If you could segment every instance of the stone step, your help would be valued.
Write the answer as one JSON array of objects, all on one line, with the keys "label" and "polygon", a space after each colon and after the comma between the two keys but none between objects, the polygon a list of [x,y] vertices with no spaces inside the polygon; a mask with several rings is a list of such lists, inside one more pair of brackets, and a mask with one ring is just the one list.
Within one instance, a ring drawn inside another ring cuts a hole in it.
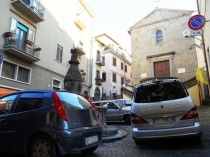
[{"label": "stone step", "polygon": [[210,105],[210,98],[207,98],[202,101],[202,105]]},{"label": "stone step", "polygon": [[103,129],[103,137],[113,136],[117,134],[118,132],[118,128],[117,127],[109,126],[104,126]]}]

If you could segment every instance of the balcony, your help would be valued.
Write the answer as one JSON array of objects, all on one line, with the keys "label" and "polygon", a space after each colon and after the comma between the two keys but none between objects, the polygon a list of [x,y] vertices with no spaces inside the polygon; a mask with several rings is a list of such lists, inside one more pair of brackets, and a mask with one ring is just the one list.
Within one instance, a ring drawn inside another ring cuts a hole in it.
[{"label": "balcony", "polygon": [[95,77],[95,84],[98,85],[102,85],[102,79],[97,77],[96,79]]},{"label": "balcony", "polygon": [[101,66],[105,66],[105,61],[104,57],[98,56],[97,55],[96,64]]},{"label": "balcony", "polygon": [[18,9],[27,15],[31,18],[36,22],[40,22],[44,21],[44,17],[45,9],[40,3],[35,0],[11,0],[11,4],[16,8]]},{"label": "balcony", "polygon": [[85,55],[86,54],[81,47],[78,47],[77,50],[77,54],[81,56],[81,55]]},{"label": "balcony", "polygon": [[40,54],[41,48],[37,46],[32,42],[28,40],[26,40],[15,34],[10,32],[7,32],[3,34],[4,40],[5,40],[4,47],[3,47],[5,52],[12,55],[29,62],[36,62],[40,60]]},{"label": "balcony", "polygon": [[75,18],[74,22],[77,27],[82,31],[86,29],[85,23],[87,23],[85,21],[87,20],[85,16],[82,12],[78,12],[75,17]]}]

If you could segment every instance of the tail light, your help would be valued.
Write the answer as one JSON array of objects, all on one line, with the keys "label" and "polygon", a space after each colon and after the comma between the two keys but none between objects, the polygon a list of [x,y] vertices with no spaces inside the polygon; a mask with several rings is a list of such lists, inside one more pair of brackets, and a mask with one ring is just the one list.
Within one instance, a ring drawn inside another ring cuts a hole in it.
[{"label": "tail light", "polygon": [[198,116],[198,111],[196,106],[194,106],[190,111],[181,118],[181,120],[191,119],[199,117]]},{"label": "tail light", "polygon": [[135,124],[148,123],[150,123],[145,120],[139,117],[133,113],[131,113],[130,116],[131,121],[134,125]]},{"label": "tail light", "polygon": [[95,110],[96,112],[97,119],[99,119],[99,114],[98,109],[88,98],[84,97],[91,105]]},{"label": "tail light", "polygon": [[57,92],[53,92],[53,94],[54,104],[57,112],[61,117],[63,120],[67,121],[67,117],[65,111],[64,105],[62,103],[60,99],[56,93]]}]

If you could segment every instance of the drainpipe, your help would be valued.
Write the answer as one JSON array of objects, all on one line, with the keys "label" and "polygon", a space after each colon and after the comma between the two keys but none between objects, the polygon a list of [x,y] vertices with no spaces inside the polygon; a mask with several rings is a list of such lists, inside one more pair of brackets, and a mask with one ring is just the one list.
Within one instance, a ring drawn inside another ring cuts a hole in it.
[{"label": "drainpipe", "polygon": [[[209,70],[207,61],[206,50],[205,45],[204,34],[204,30],[203,28],[202,40],[201,38],[203,47],[204,58],[206,66],[207,75],[208,85],[208,97],[210,93],[209,85],[210,85],[209,73]],[[197,6],[198,14],[200,14],[200,11],[199,2],[200,1],[196,0]]]}]

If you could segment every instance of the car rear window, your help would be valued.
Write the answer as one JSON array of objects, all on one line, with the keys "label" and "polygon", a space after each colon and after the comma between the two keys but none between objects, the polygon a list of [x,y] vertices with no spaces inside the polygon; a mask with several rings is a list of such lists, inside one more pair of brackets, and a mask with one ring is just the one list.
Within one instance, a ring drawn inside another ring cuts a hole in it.
[{"label": "car rear window", "polygon": [[41,107],[43,105],[44,93],[23,93],[22,95],[21,93],[20,99],[19,99],[14,111],[15,113],[20,112],[21,112],[37,109]]},{"label": "car rear window", "polygon": [[186,90],[184,88],[180,82],[166,82],[168,83],[162,82],[164,83],[156,84],[151,84],[143,85],[137,88],[135,92],[135,100],[133,100],[137,103],[144,103],[162,101],[173,100],[183,98],[187,96],[188,96],[188,94]]},{"label": "car rear window", "polygon": [[92,106],[86,99],[81,96],[75,94],[64,92],[56,92],[60,99],[66,106],[66,107],[70,107],[82,109],[92,108]]}]

